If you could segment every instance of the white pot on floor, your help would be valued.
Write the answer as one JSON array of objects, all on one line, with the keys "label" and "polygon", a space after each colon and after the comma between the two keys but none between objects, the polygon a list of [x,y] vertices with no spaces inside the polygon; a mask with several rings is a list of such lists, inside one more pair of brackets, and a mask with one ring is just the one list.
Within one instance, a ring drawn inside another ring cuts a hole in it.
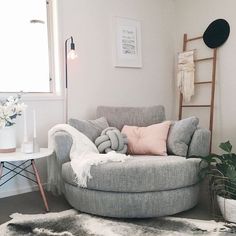
[{"label": "white pot on floor", "polygon": [[229,221],[230,222],[236,223],[236,200],[232,199],[228,199],[221,196],[217,195],[217,201],[221,212],[225,220]]},{"label": "white pot on floor", "polygon": [[0,153],[6,153],[15,152],[16,150],[16,137],[15,126],[13,125],[14,126],[10,126],[0,129]]}]

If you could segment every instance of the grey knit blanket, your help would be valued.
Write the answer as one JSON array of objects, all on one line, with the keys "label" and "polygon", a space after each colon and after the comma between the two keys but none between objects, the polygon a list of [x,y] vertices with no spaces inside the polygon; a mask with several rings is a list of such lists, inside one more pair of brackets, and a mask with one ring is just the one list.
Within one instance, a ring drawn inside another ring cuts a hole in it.
[{"label": "grey knit blanket", "polygon": [[102,153],[107,153],[111,151],[115,151],[119,153],[126,154],[127,152],[127,148],[128,140],[125,134],[122,134],[117,128],[113,127],[109,127],[105,129],[104,129],[99,137],[95,140],[95,144],[97,147],[99,152]]}]

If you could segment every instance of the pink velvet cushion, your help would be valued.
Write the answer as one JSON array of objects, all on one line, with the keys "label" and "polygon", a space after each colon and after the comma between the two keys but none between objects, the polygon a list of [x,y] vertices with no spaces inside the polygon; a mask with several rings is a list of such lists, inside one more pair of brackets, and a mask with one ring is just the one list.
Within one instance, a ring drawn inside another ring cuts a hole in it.
[{"label": "pink velvet cushion", "polygon": [[122,130],[122,133],[126,134],[128,139],[128,150],[129,154],[137,154],[160,155],[167,155],[167,150],[166,145],[167,137],[169,129],[171,123],[170,121],[166,121],[161,123],[148,126],[149,127],[145,127],[129,126],[125,125]]}]

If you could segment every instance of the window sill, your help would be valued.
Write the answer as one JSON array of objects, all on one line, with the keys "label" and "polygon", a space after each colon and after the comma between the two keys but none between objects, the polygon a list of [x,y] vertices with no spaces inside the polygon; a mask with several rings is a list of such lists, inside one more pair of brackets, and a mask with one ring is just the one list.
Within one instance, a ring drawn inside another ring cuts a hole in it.
[{"label": "window sill", "polygon": [[[64,100],[64,96],[53,93],[23,93],[22,96],[22,100],[25,101],[62,101]],[[0,95],[0,99],[3,98],[7,98],[9,96],[13,96],[17,94],[18,93],[1,93]]]}]

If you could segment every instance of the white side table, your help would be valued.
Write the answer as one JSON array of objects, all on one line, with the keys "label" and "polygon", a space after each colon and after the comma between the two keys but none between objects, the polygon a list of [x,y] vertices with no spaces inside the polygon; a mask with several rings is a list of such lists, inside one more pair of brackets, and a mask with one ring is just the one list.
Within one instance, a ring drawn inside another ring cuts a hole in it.
[{"label": "white side table", "polygon": [[[47,148],[40,148],[40,152],[28,154],[22,153],[20,149],[17,149],[16,152],[10,153],[0,153],[0,187],[2,186],[12,179],[18,175],[30,180],[38,185],[41,195],[47,212],[49,209],[46,197],[41,182],[39,174],[36,168],[35,161],[37,159],[49,156],[52,154],[52,150],[51,150]],[[3,169],[7,170],[5,174],[3,174]],[[17,164],[13,162],[19,162],[21,163],[17,165]],[[11,176],[8,175],[13,172],[14,174]],[[28,170],[32,165],[32,169]],[[27,173],[29,175],[24,175]]]}]

